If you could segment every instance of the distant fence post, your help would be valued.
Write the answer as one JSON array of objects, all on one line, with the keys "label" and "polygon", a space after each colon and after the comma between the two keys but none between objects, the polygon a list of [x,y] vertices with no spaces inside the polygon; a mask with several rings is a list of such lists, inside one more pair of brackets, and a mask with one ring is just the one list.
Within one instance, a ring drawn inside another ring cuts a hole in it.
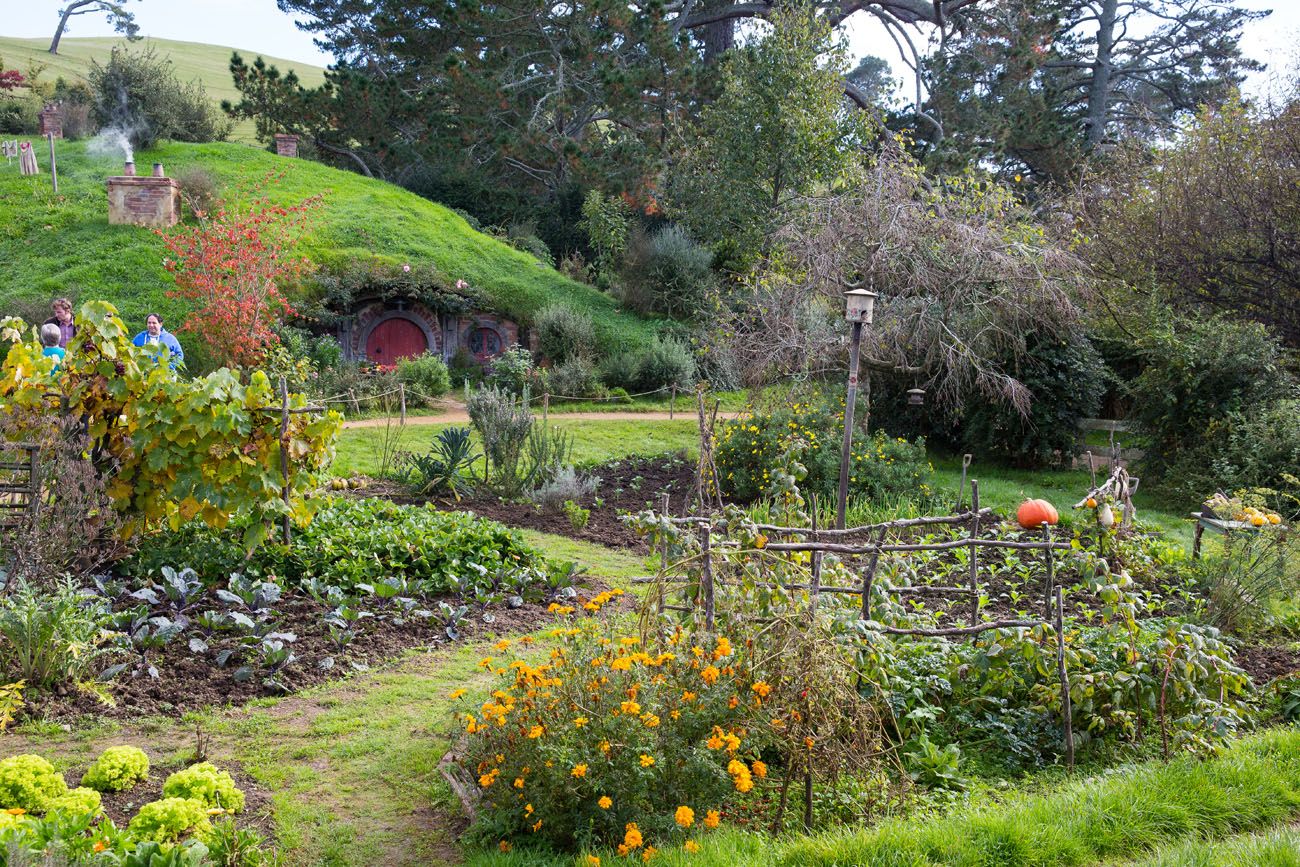
[{"label": "distant fence post", "polygon": [[971,602],[970,625],[974,626],[978,623],[980,604],[978,581],[978,546],[974,541],[979,537],[980,529],[980,503],[978,481],[972,478],[970,482],[971,492],[971,506],[973,514],[970,536],[971,543],[969,547],[969,582],[972,598]]},{"label": "distant fence post", "polygon": [[1065,744],[1067,763],[1067,768],[1072,772],[1074,765],[1074,742],[1072,728],[1072,705],[1065,659],[1064,645],[1063,600],[1062,588],[1058,586],[1055,590],[1055,628],[1057,635],[1057,661],[1058,675],[1061,684],[1063,708]]},{"label": "distant fence post", "polygon": [[283,542],[288,547],[291,543],[291,520],[288,512],[291,498],[289,464],[289,451],[287,441],[287,437],[290,415],[287,382],[285,378],[281,377],[279,383],[281,402],[280,451],[282,478],[282,498],[286,511],[282,521]]},{"label": "distant fence post", "polygon": [[703,565],[701,575],[701,583],[700,592],[703,597],[703,602],[705,613],[705,628],[707,632],[713,632],[715,615],[714,598],[714,586],[712,564],[711,539],[711,521],[704,524],[702,530]]}]

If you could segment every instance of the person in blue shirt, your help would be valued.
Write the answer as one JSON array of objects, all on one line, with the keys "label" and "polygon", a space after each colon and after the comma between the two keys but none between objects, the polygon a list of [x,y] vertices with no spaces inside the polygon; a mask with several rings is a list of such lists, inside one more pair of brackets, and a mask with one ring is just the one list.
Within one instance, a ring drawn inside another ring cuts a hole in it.
[{"label": "person in blue shirt", "polygon": [[60,346],[62,334],[59,325],[47,323],[43,325],[40,331],[40,336],[43,347],[43,356],[53,358],[54,364],[51,373],[57,373],[60,369],[64,358],[66,354],[66,350]]},{"label": "person in blue shirt", "polygon": [[146,330],[136,335],[132,343],[138,347],[154,347],[152,355],[155,361],[160,358],[162,349],[166,348],[170,353],[169,366],[174,370],[183,363],[184,355],[181,345],[173,334],[165,330],[160,315],[151,312],[146,319]]}]

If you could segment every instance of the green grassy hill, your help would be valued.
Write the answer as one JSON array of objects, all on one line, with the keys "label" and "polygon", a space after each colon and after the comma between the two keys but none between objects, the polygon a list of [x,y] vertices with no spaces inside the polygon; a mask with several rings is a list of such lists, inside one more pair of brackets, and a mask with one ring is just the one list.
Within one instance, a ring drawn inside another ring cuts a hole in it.
[{"label": "green grassy hill", "polygon": [[[463,279],[484,292],[498,311],[526,325],[543,307],[557,302],[586,311],[594,318],[600,343],[607,349],[635,346],[653,335],[653,323],[623,312],[609,296],[572,280],[505,244],[476,231],[452,211],[398,187],[308,161],[284,159],[258,148],[237,144],[192,145],[171,143],[135,156],[143,173],[154,162],[162,162],[171,176],[190,166],[206,168],[225,188],[281,170],[284,178],[267,190],[273,201],[291,203],[324,192],[324,206],[316,212],[297,252],[317,263],[380,256],[392,262],[431,263],[451,279]],[[61,193],[53,195],[48,176],[20,177],[17,162],[0,168],[0,313],[47,317],[49,299],[66,294],[80,301],[98,297],[116,304],[131,327],[141,324],[147,312],[154,309],[176,322],[184,311],[164,295],[172,284],[162,265],[163,241],[149,229],[108,225],[105,177],[121,173],[122,158],[89,155],[83,142],[62,142],[57,150]],[[47,152],[41,141],[39,167],[48,172]]]},{"label": "green grassy hill", "polygon": [[[48,53],[49,38],[28,39],[0,36],[0,57],[5,67],[27,71],[33,63],[46,67],[41,79],[52,81],[60,77],[71,80],[84,79],[93,59],[105,62],[115,45],[130,45],[133,50],[151,46],[159,55],[170,57],[179,79],[186,82],[198,80],[217,104],[224,99],[237,100],[239,96],[233,85],[228,67],[232,51],[237,50],[250,61],[260,53],[255,51],[198,43],[149,38],[130,44],[120,37],[63,38],[57,57]],[[317,86],[324,81],[324,68],[263,55],[267,62],[276,66],[283,72],[293,69],[306,87]],[[243,121],[235,127],[233,139],[251,142],[255,140],[252,121]]]}]

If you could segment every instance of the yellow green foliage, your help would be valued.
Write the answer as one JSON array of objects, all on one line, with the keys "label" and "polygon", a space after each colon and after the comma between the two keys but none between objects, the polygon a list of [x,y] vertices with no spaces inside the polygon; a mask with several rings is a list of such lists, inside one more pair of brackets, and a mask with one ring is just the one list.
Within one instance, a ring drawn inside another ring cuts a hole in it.
[{"label": "yellow green foliage", "polygon": [[21,809],[31,813],[44,813],[55,799],[67,793],[68,788],[64,779],[49,762],[37,755],[27,754],[6,758],[0,762],[0,809]]},{"label": "yellow green foliage", "polygon": [[125,791],[147,778],[150,766],[148,756],[136,746],[117,746],[106,749],[87,770],[80,784],[101,792]]},{"label": "yellow green foliage", "polygon": [[202,762],[168,776],[163,787],[163,795],[168,798],[185,798],[200,801],[208,807],[237,812],[243,811],[246,796],[238,789],[229,773],[207,762]]},{"label": "yellow green foliage", "polygon": [[51,801],[47,810],[48,814],[61,813],[68,816],[96,815],[100,812],[102,801],[100,792],[84,787],[78,787]]},{"label": "yellow green foliage", "polygon": [[206,836],[212,829],[209,819],[209,808],[201,801],[175,797],[167,797],[144,805],[130,821],[129,830],[139,841],[151,841],[159,843],[175,843],[188,834]]}]

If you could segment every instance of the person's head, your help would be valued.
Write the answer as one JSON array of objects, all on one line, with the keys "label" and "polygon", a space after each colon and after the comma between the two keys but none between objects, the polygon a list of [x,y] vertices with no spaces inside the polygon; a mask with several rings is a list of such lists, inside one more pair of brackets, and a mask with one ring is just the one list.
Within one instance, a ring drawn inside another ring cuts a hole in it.
[{"label": "person's head", "polygon": [[59,322],[69,322],[72,318],[72,305],[69,299],[65,298],[57,298],[52,303],[52,309],[55,317]]},{"label": "person's head", "polygon": [[44,347],[55,347],[59,345],[61,338],[61,332],[59,326],[54,324],[46,324],[41,327],[40,334],[40,338]]},{"label": "person's head", "polygon": [[163,325],[161,317],[155,313],[150,313],[146,319],[146,331],[151,336],[158,336],[163,329]]}]

